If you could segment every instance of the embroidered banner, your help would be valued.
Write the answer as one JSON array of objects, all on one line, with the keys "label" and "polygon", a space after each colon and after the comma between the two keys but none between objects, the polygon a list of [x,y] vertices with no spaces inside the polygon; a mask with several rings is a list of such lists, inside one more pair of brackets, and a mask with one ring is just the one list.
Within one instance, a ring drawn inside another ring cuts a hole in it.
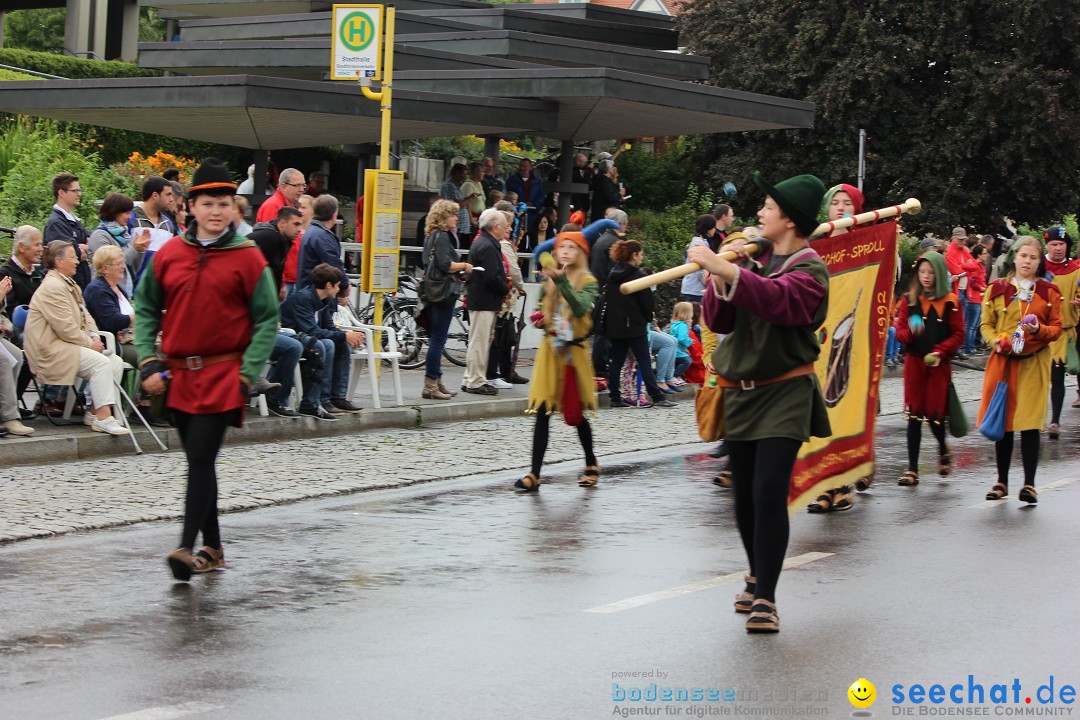
[{"label": "embroidered banner", "polygon": [[816,372],[826,400],[833,435],[828,438],[813,438],[801,448],[793,473],[789,496],[789,512],[797,512],[825,490],[854,483],[857,479],[873,475],[874,465],[874,440],[879,388],[888,330],[891,325],[897,255],[897,223],[893,221],[876,225],[860,226],[851,232],[813,242],[812,247],[823,258],[830,271],[829,311],[825,322],[818,334],[822,349],[816,364]]}]

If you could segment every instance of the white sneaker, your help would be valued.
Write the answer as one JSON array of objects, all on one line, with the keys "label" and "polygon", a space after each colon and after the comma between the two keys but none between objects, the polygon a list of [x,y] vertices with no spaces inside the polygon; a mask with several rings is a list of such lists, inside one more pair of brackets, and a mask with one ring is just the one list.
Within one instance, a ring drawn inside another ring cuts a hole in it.
[{"label": "white sneaker", "polygon": [[113,435],[124,435],[128,434],[128,430],[116,420],[112,415],[103,420],[94,419],[91,427],[94,431],[106,433]]},{"label": "white sneaker", "polygon": [[24,425],[18,419],[12,419],[1,424],[10,434],[18,436],[27,436],[34,433],[34,429]]},{"label": "white sneaker", "polygon": [[88,427],[92,427],[96,419],[96,417],[92,412],[88,411],[83,415],[82,423]]},{"label": "white sneaker", "polygon": [[497,379],[488,380],[487,383],[498,389],[512,389],[514,385],[501,378],[495,378]]}]

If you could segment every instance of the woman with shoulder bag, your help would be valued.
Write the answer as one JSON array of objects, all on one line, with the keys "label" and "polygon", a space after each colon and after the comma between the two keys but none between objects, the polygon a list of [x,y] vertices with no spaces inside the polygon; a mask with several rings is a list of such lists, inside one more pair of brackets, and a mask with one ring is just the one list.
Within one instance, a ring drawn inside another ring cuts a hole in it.
[{"label": "woman with shoulder bag", "polygon": [[422,262],[425,272],[422,288],[422,293],[429,322],[429,344],[425,365],[425,380],[422,398],[443,400],[453,398],[458,393],[449,391],[442,382],[441,358],[453,316],[453,310],[462,291],[462,284],[452,276],[457,272],[472,272],[472,266],[467,262],[459,261],[456,246],[456,231],[460,207],[457,203],[447,200],[439,200],[434,203],[427,216]]}]

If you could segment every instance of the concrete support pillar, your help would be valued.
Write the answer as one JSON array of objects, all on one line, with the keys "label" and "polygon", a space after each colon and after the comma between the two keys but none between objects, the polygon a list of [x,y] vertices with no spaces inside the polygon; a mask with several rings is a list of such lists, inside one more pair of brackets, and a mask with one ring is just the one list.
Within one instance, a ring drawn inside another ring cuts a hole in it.
[{"label": "concrete support pillar", "polygon": [[89,49],[90,21],[90,0],[67,0],[66,7],[64,48],[70,53],[77,54],[81,57]]},{"label": "concrete support pillar", "polygon": [[137,61],[139,33],[139,13],[138,0],[118,0],[123,2],[123,16],[121,42],[121,56],[124,61],[133,62]]},{"label": "concrete support pillar", "polygon": [[[260,149],[256,149],[254,158],[253,193],[252,205],[255,210],[265,201],[267,196],[265,192],[267,180],[268,166],[268,155],[267,151]],[[253,212],[253,216],[258,213]]]},{"label": "concrete support pillar", "polygon": [[484,138],[484,156],[494,158],[498,164],[500,154],[500,138],[496,135],[486,135]]},{"label": "concrete support pillar", "polygon": [[89,57],[93,59],[103,59],[107,58],[106,41],[107,31],[109,26],[108,17],[109,0],[91,0],[91,5],[93,16],[92,23],[92,34],[90,50],[95,54]]},{"label": "concrete support pillar", "polygon": [[[561,151],[559,169],[559,185],[568,188],[572,180],[575,148],[573,140],[562,140],[561,145]],[[562,189],[559,194],[558,209],[558,228],[568,223],[571,210],[572,195],[568,190]]]}]

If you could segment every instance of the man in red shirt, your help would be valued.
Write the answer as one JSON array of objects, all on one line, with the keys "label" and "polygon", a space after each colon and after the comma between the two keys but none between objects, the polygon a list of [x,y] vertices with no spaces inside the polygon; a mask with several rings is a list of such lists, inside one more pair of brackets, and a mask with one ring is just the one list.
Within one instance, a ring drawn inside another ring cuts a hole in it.
[{"label": "man in red shirt", "polygon": [[293,168],[287,168],[280,173],[277,191],[260,206],[256,218],[256,222],[275,222],[279,210],[284,206],[296,207],[299,199],[306,187],[303,173]]},{"label": "man in red shirt", "polygon": [[[945,253],[945,262],[951,276],[952,291],[958,296],[964,316],[968,317],[967,306],[968,302],[967,295],[969,275],[974,275],[979,269],[979,262],[973,258],[967,246],[967,233],[964,227],[953,227],[950,243]],[[964,351],[957,354],[958,359],[967,359],[968,355]]]}]

